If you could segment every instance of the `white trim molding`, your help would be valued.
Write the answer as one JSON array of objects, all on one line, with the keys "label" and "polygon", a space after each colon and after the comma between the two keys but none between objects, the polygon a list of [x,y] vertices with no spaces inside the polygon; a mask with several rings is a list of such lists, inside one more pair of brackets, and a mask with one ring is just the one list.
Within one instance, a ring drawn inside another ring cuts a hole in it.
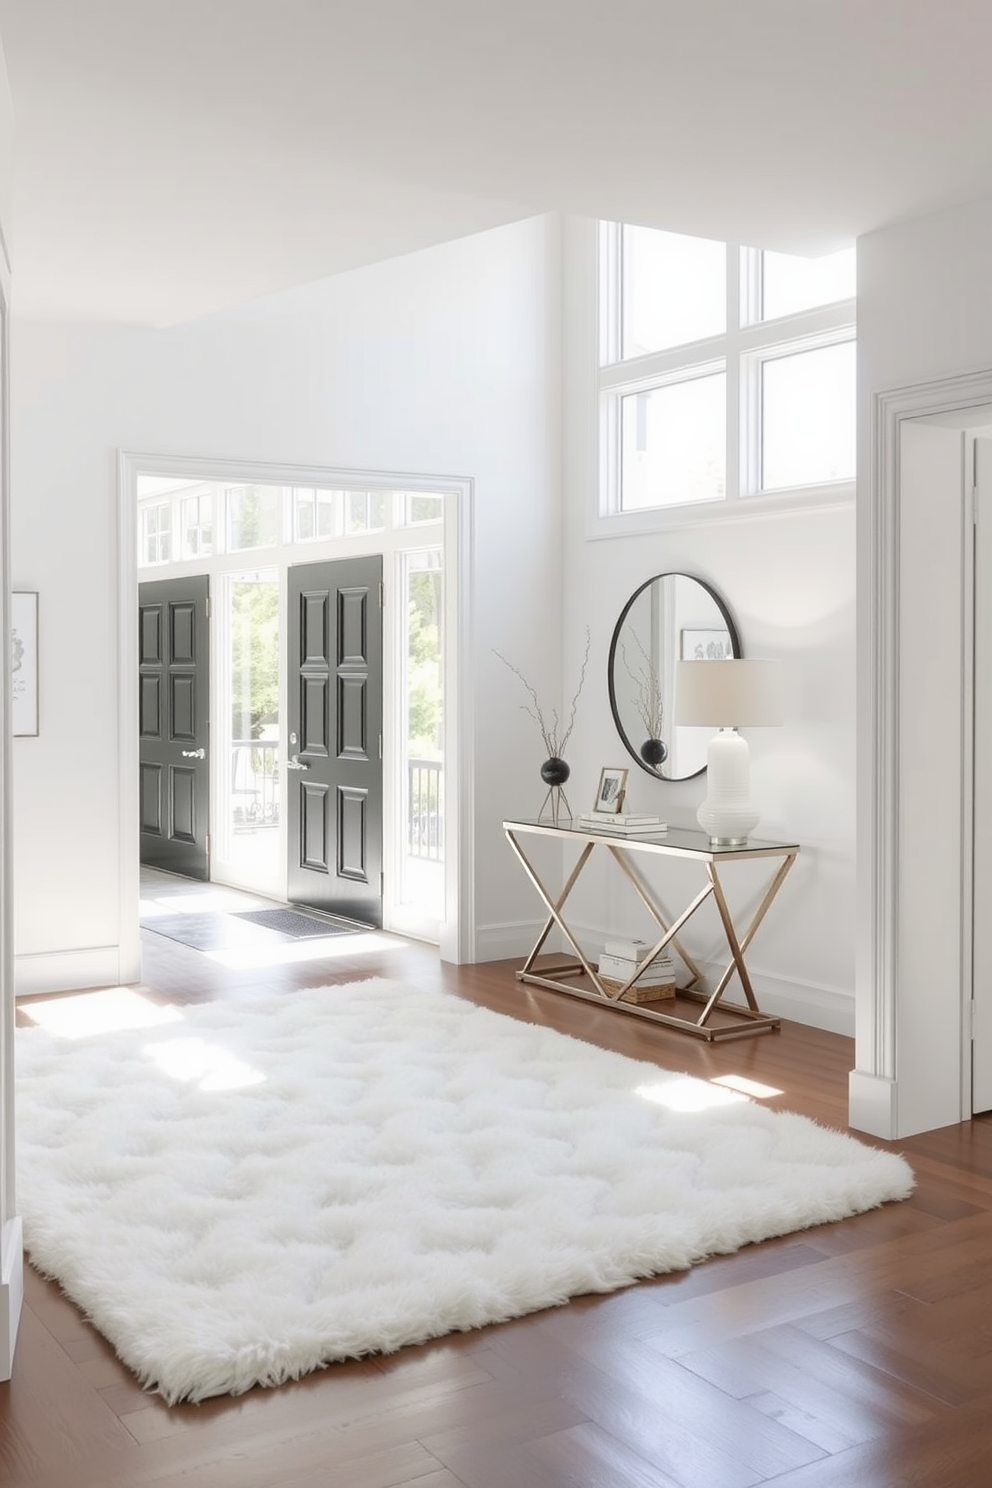
[{"label": "white trim molding", "polygon": [[22,1299],[23,1273],[20,1219],[16,1216],[15,1169],[15,1108],[12,795],[11,694],[10,600],[11,584],[10,553],[9,348],[9,272],[5,261],[0,262],[0,609],[3,644],[0,654],[0,1380],[10,1378]]},{"label": "white trim molding", "polygon": [[[856,1067],[850,1077],[850,1125],[889,1140],[958,1121],[970,1115],[970,1057],[962,1047],[969,1035],[964,1010],[970,989],[968,881],[961,868],[970,844],[967,720],[961,689],[969,649],[967,568],[970,537],[963,453],[969,410],[978,424],[992,399],[992,370],[872,393],[865,411],[869,417],[866,490],[859,511],[858,552],[859,647],[858,842],[859,913],[856,986]],[[938,724],[948,731],[940,773],[932,770],[932,731]],[[939,478],[920,479],[919,461],[934,460]],[[942,428],[923,428],[953,414]],[[939,625],[939,639],[925,632]]]},{"label": "white trim molding", "polygon": [[[15,959],[14,984],[16,997],[123,985],[140,980],[133,964],[126,960],[127,922],[122,919],[121,945],[21,955]],[[136,916],[137,899],[129,907],[131,918]],[[137,924],[135,920],[134,937],[137,941]]]},{"label": "white trim molding", "polygon": [[0,1382],[10,1379],[13,1371],[14,1352],[23,1299],[23,1247],[21,1218],[15,1217],[6,1222],[0,1234]]}]

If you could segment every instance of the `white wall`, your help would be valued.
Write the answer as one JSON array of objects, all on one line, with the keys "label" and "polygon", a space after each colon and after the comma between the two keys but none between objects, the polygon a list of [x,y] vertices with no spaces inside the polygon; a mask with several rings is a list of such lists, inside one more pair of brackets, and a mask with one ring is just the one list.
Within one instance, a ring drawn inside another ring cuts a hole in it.
[{"label": "white wall", "polygon": [[[849,1035],[854,1029],[855,812],[855,515],[853,502],[816,509],[792,509],[722,520],[720,514],[698,513],[653,534],[601,539],[589,537],[596,471],[595,320],[589,286],[588,230],[570,223],[567,281],[565,516],[565,689],[577,669],[586,625],[593,641],[590,675],[570,756],[572,808],[591,806],[600,768],[607,764],[629,765],[630,808],[662,812],[671,823],[695,827],[695,812],[705,793],[705,776],[685,782],[659,782],[640,769],[621,746],[609,709],[606,669],[611,632],[625,602],[640,584],[657,572],[683,571],[709,582],[723,598],[737,624],[745,656],[783,658],[788,681],[788,721],[783,728],[749,731],[753,793],[763,815],[755,836],[801,843],[802,852],[747,956],[760,1004],[771,1012]],[[575,907],[592,939],[617,931],[646,934],[650,927],[616,873],[590,876],[588,893],[576,894]],[[691,922],[683,939],[704,963],[719,954],[722,936],[710,904]],[[656,883],[671,886],[670,907],[679,909],[704,882],[699,871],[670,864]],[[769,869],[741,865],[724,873],[731,900],[752,902]]]},{"label": "white wall", "polygon": [[968,643],[966,480],[960,434],[910,423],[916,416],[987,400],[992,386],[992,202],[992,197],[863,237],[858,244],[859,485],[863,495],[859,520],[859,907],[856,1069],[852,1076],[852,1122],[890,1138],[957,1121],[967,1111],[970,1070],[963,1030],[964,1003],[970,996],[967,954],[969,805],[967,720],[962,713]]},{"label": "white wall", "polygon": [[474,480],[473,636],[478,707],[475,728],[475,903],[480,957],[490,954],[534,915],[532,891],[512,865],[498,823],[530,802],[523,783],[531,763],[522,714],[492,703],[499,668],[491,647],[525,658],[540,686],[557,690],[560,667],[560,495],[559,488],[560,228],[556,219],[538,218],[259,301],[245,308],[162,331],[15,321],[13,547],[15,586],[40,591],[40,735],[15,741],[17,980],[23,989],[87,985],[117,978],[121,922],[118,852],[116,454],[118,450],[469,477]]}]

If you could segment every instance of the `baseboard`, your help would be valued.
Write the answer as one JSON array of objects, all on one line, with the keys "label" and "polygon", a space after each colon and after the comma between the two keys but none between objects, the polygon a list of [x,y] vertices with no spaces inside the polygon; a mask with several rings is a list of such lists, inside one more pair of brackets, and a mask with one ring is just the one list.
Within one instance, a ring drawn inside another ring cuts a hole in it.
[{"label": "baseboard", "polygon": [[102,986],[120,986],[120,949],[117,945],[98,948],[15,956],[14,967],[14,984],[15,996],[35,995],[41,993],[67,991]]},{"label": "baseboard", "polygon": [[[794,981],[748,967],[757,1000],[762,1010],[785,1019],[853,1039],[855,1032],[855,1000],[853,992],[848,993],[811,983]],[[708,969],[719,975],[722,967]],[[739,995],[731,994],[731,1000],[738,1000]]]},{"label": "baseboard", "polygon": [[0,1381],[9,1380],[12,1374],[15,1346],[23,1299],[23,1249],[21,1217],[14,1217],[4,1226],[0,1243]]},{"label": "baseboard", "polygon": [[894,1080],[866,1073],[855,1069],[849,1074],[849,1125],[855,1129],[888,1140],[895,1140],[898,1132],[897,1117],[897,1086]]},{"label": "baseboard", "polygon": [[[543,921],[533,920],[476,927],[475,942],[475,962],[483,962],[515,958],[524,960],[530,952],[543,926]],[[562,949],[563,939],[557,930],[550,934],[544,948],[548,952],[557,953]]]}]

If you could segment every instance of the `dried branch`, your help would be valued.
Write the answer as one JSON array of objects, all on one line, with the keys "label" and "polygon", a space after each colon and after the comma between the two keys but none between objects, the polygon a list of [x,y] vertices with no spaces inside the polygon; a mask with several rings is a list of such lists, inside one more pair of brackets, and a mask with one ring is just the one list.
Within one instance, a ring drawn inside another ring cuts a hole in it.
[{"label": "dried branch", "polygon": [[660,678],[647,650],[635,631],[631,628],[630,633],[640,655],[632,662],[628,655],[625,643],[621,642],[621,654],[624,666],[636,688],[635,707],[651,739],[660,739],[662,730],[664,710]]},{"label": "dried branch", "polygon": [[561,758],[574,727],[578,702],[585,681],[591,642],[590,630],[587,626],[585,649],[578,684],[570,706],[567,726],[563,730],[557,709],[551,710],[550,717],[546,716],[536,692],[521,671],[500,652],[494,648],[494,654],[521,682],[532,700],[533,706],[521,705],[523,710],[537,722],[548,758]]}]

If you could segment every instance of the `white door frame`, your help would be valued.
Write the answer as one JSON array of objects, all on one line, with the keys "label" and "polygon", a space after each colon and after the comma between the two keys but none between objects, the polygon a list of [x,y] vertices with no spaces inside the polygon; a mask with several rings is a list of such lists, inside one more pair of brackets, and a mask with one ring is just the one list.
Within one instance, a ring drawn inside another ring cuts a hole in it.
[{"label": "white door frame", "polygon": [[118,574],[120,819],[119,823],[120,901],[119,905],[121,982],[140,980],[139,886],[140,882],[137,651],[137,474],[187,477],[196,481],[423,491],[444,496],[444,598],[446,621],[445,674],[445,803],[446,837],[445,912],[439,947],[441,959],[458,963],[475,960],[474,847],[474,692],[471,663],[474,630],[472,592],[474,486],[471,479],[256,463],[118,451]]},{"label": "white door frame", "polygon": [[9,315],[10,269],[6,243],[0,230],[0,608],[3,645],[0,661],[0,1382],[10,1378],[23,1299],[23,1246],[21,1218],[15,1213],[14,1086],[14,959],[13,955],[12,818],[10,715],[11,681],[10,614],[11,583],[9,497]]},{"label": "white door frame", "polygon": [[992,903],[992,855],[988,854],[989,827],[992,822],[992,761],[989,754],[989,742],[992,738],[992,442],[986,429],[982,438],[977,433],[969,439],[970,472],[974,485],[975,518],[972,524],[974,547],[974,593],[973,608],[974,694],[972,768],[974,810],[972,816],[972,927],[971,1088],[970,1109],[974,1115],[992,1109],[992,928],[987,913],[978,914],[974,909]]},{"label": "white door frame", "polygon": [[[858,675],[858,858],[859,904],[856,981],[856,1067],[850,1077],[850,1125],[891,1140],[971,1117],[971,906],[970,901],[971,775],[969,658],[971,654],[970,503],[965,477],[965,430],[984,421],[982,410],[992,404],[992,371],[987,370],[871,394],[869,424],[870,488],[859,493],[858,544],[859,666]],[[945,731],[950,744],[934,769],[935,728]],[[929,620],[940,620],[941,644],[926,633]],[[924,458],[934,463],[924,481],[916,465]]]}]

